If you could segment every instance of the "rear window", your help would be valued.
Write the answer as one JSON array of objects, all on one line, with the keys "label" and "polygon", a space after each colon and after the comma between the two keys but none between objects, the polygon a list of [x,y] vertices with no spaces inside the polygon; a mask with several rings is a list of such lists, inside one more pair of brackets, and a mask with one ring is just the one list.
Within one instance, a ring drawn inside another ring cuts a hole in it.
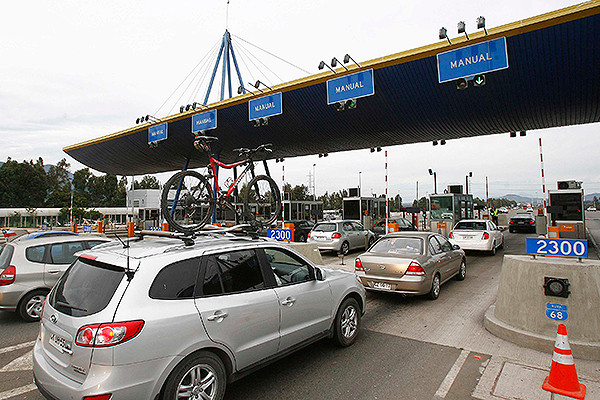
[{"label": "rear window", "polygon": [[41,245],[41,246],[30,247],[26,249],[26,259],[32,262],[42,263],[44,262],[44,258],[46,246],[45,245]]},{"label": "rear window", "polygon": [[480,230],[482,231],[488,229],[486,228],[486,224],[485,222],[475,221],[467,221],[463,222],[460,222],[456,225],[454,229],[457,230]]},{"label": "rear window", "polygon": [[423,254],[423,240],[420,238],[396,237],[389,238],[384,238],[373,245],[369,252],[374,253],[381,253],[405,255],[419,255]]},{"label": "rear window", "polygon": [[533,216],[529,214],[518,214],[514,216],[510,219],[533,219]]},{"label": "rear window", "polygon": [[336,224],[334,223],[319,223],[321,224],[317,224],[313,229],[314,231],[329,232],[335,232],[336,230]]},{"label": "rear window", "polygon": [[3,245],[0,249],[0,271],[5,269],[5,268],[9,266],[12,256],[14,252],[14,247],[11,245]]},{"label": "rear window", "polygon": [[111,300],[125,273],[123,268],[110,265],[91,260],[79,258],[72,264],[60,279],[50,295],[49,304],[62,313],[76,317],[88,316],[103,310]]}]

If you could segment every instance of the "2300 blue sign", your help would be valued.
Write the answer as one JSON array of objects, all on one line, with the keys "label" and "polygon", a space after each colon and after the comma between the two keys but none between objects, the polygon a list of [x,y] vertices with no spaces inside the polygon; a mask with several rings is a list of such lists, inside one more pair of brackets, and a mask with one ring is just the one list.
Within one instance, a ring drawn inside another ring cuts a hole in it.
[{"label": "2300 blue sign", "polygon": [[291,241],[292,237],[292,233],[290,229],[268,229],[267,232],[267,237],[270,238],[280,241]]},{"label": "2300 blue sign", "polygon": [[559,256],[570,257],[588,257],[588,247],[587,240],[557,239],[535,238],[526,238],[526,254]]}]

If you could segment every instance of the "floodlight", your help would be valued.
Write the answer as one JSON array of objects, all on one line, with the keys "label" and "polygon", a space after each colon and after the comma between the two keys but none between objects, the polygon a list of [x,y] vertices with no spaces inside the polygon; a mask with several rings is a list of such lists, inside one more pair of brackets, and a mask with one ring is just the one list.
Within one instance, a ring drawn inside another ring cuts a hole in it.
[{"label": "floodlight", "polygon": [[468,35],[466,32],[466,25],[464,21],[460,21],[457,25],[459,34],[464,33],[467,39],[468,41],[469,39]]},{"label": "floodlight", "polygon": [[481,16],[476,19],[477,27],[479,29],[484,29],[486,35],[488,34],[487,30],[485,26],[485,18],[482,16]]},{"label": "floodlight", "polygon": [[428,169],[429,175],[433,175],[433,170],[432,169]]},{"label": "floodlight", "polygon": [[[336,57],[333,57],[331,62],[331,66],[334,67],[336,67],[339,62]],[[341,66],[347,71],[348,71],[348,67],[347,69],[343,64],[340,63]]]},{"label": "floodlight", "polygon": [[443,138],[440,142],[441,145],[445,145],[446,144],[446,140],[443,140]]},{"label": "floodlight", "polygon": [[140,122],[140,118],[137,118],[136,120],[136,124],[139,124]]},{"label": "floodlight", "polygon": [[372,153],[375,152],[375,148],[370,148],[370,152]]},{"label": "floodlight", "polygon": [[512,138],[516,137],[516,132],[510,132],[510,137]]},{"label": "floodlight", "polygon": [[344,64],[348,63],[351,59],[359,68],[361,66],[348,54],[347,53],[344,57]]},{"label": "floodlight", "polygon": [[526,131],[520,131],[520,135],[521,137],[525,137],[526,135]]},{"label": "floodlight", "polygon": [[437,140],[433,140],[432,144],[434,145],[432,146],[437,146],[438,145],[438,141]]},{"label": "floodlight", "polygon": [[184,111],[184,106],[182,106],[184,105],[180,106],[180,113],[183,113]]},{"label": "floodlight", "polygon": [[323,61],[321,61],[318,66],[319,70],[321,70],[325,67],[326,67],[330,70],[335,74],[336,72],[328,65]]},{"label": "floodlight", "polygon": [[376,150],[377,152],[381,152],[382,148],[381,147],[377,147]]},{"label": "floodlight", "polygon": [[[260,89],[261,88],[255,87],[252,83],[248,83],[249,85],[254,87],[262,93],[264,91]],[[244,90],[248,90],[246,89],[244,88]]]},{"label": "floodlight", "polygon": [[187,104],[185,110],[188,111],[190,110],[191,106],[189,103],[188,106]]},{"label": "floodlight", "polygon": [[473,173],[471,172],[469,172],[468,176],[471,177],[473,176]]}]

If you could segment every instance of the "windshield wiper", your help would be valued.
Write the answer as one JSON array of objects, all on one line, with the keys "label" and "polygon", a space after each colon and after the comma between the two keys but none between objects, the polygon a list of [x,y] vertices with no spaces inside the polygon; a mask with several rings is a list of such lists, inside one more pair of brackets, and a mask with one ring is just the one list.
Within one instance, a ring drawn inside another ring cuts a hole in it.
[{"label": "windshield wiper", "polygon": [[89,310],[81,308],[74,306],[68,304],[60,301],[56,301],[55,304],[56,305],[57,305],[69,308],[75,310],[84,311],[82,312],[86,312]]}]

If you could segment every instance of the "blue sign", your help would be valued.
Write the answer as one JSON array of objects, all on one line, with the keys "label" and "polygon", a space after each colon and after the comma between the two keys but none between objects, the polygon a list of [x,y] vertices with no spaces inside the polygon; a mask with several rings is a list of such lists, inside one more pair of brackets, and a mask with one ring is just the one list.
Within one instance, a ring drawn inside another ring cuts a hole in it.
[{"label": "blue sign", "polygon": [[471,77],[475,75],[509,68],[506,41],[506,37],[497,39],[441,53],[437,55],[438,72],[439,83],[455,80],[461,78]]},{"label": "blue sign", "polygon": [[587,240],[561,239],[531,238],[526,238],[526,253],[536,255],[547,255],[569,257],[582,257],[580,258],[588,257],[588,245]]},{"label": "blue sign", "polygon": [[282,93],[278,92],[273,94],[262,97],[255,99],[250,100],[248,104],[249,106],[249,121],[255,120],[261,118],[270,117],[276,115],[282,114]]},{"label": "blue sign", "polygon": [[552,320],[563,321],[568,318],[567,307],[568,306],[560,304],[552,303],[547,303],[546,316]]},{"label": "blue sign", "polygon": [[336,103],[341,101],[374,95],[374,86],[373,69],[363,71],[333,79],[327,81],[327,103],[330,104]]},{"label": "blue sign", "polygon": [[153,231],[162,231],[162,227],[156,226],[150,226],[148,229],[148,230]]},{"label": "blue sign", "polygon": [[87,225],[84,225],[83,228],[83,232],[86,233],[91,233],[91,226]]},{"label": "blue sign", "polygon": [[192,133],[196,133],[196,132],[208,130],[217,128],[217,109],[211,110],[203,113],[192,115]]},{"label": "blue sign", "polygon": [[270,238],[280,241],[291,241],[292,237],[292,231],[289,229],[267,229],[267,237]]},{"label": "blue sign", "polygon": [[167,124],[166,122],[161,124],[149,127],[148,130],[148,143],[158,142],[159,141],[167,139]]}]

